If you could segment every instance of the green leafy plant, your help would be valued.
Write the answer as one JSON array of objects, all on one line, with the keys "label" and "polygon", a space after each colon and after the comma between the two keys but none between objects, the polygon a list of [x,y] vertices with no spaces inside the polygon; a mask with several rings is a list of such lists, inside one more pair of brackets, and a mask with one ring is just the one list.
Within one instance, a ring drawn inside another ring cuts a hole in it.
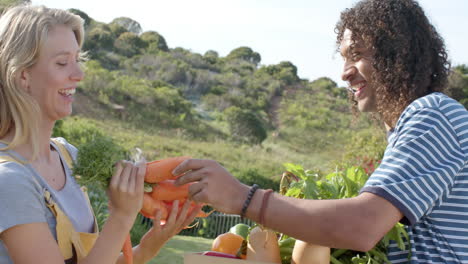
[{"label": "green leafy plant", "polygon": [[[303,199],[340,199],[356,197],[359,193],[359,190],[363,187],[369,176],[362,167],[354,166],[346,167],[339,170],[338,166],[334,172],[324,175],[320,171],[305,170],[302,166],[290,163],[283,164],[287,170],[284,174],[281,182],[280,191],[283,195]],[[387,258],[387,248],[391,239],[396,241],[401,250],[405,248],[404,240],[409,241],[409,238],[402,224],[397,223],[372,250],[365,252],[361,252],[344,249],[332,249],[331,254],[331,262],[335,264],[362,263],[390,263]],[[282,249],[282,259],[287,260],[288,249]]]},{"label": "green leafy plant", "polygon": [[128,151],[116,143],[112,138],[105,136],[97,136],[92,139],[81,145],[80,144],[78,155],[74,167],[73,172],[77,180],[80,185],[98,185],[103,188],[107,188],[113,173],[115,163],[128,157]]},{"label": "green leafy plant", "polygon": [[[101,133],[97,133],[79,145],[79,149],[76,161],[75,160],[73,171],[78,183],[88,187],[89,195],[92,207],[98,222],[98,227],[102,227],[109,214],[108,207],[108,199],[104,191],[107,189],[114,170],[114,164],[121,160],[128,159],[130,155],[128,150],[118,144],[110,137],[106,136]],[[137,243],[150,227],[150,223],[145,222],[143,217],[139,215],[131,230],[131,239],[133,243]]]}]

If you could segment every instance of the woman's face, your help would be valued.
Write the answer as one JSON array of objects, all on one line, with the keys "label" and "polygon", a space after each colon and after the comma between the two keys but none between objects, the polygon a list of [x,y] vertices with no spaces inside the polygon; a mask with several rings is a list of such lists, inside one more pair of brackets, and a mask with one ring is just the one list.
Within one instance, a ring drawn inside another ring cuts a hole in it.
[{"label": "woman's face", "polygon": [[72,111],[73,96],[78,82],[82,80],[84,74],[80,67],[79,62],[80,49],[72,29],[63,25],[57,25],[50,30],[44,46],[40,48],[38,61],[31,67],[26,70],[22,76],[27,90],[37,101],[41,109],[43,121],[55,121],[70,115]]}]

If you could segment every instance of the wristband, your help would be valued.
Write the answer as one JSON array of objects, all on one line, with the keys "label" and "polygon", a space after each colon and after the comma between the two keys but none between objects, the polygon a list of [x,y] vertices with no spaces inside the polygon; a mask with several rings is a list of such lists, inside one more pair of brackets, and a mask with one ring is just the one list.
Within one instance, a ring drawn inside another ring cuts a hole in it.
[{"label": "wristband", "polygon": [[251,201],[254,194],[257,190],[260,187],[256,184],[253,184],[249,191],[248,195],[243,205],[240,216],[242,221],[244,219],[246,211]]},{"label": "wristband", "polygon": [[265,225],[264,217],[266,208],[268,203],[268,201],[270,194],[274,191],[271,189],[267,189],[269,190],[266,190],[263,196],[262,203],[260,211],[259,220],[259,224],[263,226]]}]

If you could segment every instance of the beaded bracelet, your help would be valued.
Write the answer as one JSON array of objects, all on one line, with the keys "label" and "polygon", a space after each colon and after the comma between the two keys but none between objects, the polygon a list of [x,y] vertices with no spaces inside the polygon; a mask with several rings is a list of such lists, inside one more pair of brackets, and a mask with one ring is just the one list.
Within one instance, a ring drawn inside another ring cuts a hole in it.
[{"label": "beaded bracelet", "polygon": [[256,184],[253,184],[249,191],[248,195],[243,205],[240,216],[241,218],[241,220],[243,220],[247,209],[251,201],[254,194],[257,190],[260,187]]}]

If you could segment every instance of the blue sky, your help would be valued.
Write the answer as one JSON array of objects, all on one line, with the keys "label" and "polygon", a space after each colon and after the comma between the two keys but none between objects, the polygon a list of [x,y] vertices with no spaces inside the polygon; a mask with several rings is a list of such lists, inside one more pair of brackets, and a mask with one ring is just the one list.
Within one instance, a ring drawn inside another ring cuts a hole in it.
[{"label": "blue sky", "polygon": [[[276,64],[282,61],[290,61],[297,66],[299,77],[311,80],[324,76],[329,77],[340,85],[344,85],[340,78],[342,64],[340,56],[335,53],[335,40],[334,27],[342,10],[353,5],[357,0],[328,0],[324,1],[312,0],[229,0],[170,0],[113,0],[81,0],[77,1],[55,0],[33,0],[32,4],[64,9],[76,8],[85,12],[95,20],[108,23],[117,17],[124,16],[132,18],[140,23],[144,31],[153,30],[164,36],[170,48],[182,47],[201,54],[209,50],[216,50],[222,57],[239,46],[247,46],[260,53],[262,57],[261,64]],[[453,65],[468,64],[468,0],[419,0],[432,22],[444,38]]]}]

